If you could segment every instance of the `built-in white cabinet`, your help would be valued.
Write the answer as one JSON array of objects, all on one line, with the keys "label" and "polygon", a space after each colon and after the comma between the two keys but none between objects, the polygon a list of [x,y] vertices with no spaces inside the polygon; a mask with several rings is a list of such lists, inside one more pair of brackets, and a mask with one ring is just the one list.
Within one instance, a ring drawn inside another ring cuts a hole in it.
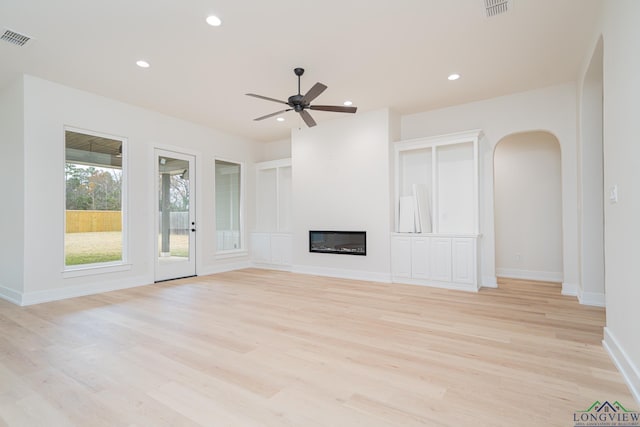
[{"label": "built-in white cabinet", "polygon": [[258,163],[256,165],[256,225],[255,230],[261,232],[290,232],[292,227],[292,220],[291,216],[292,206],[292,182],[291,159],[282,159],[278,160]]},{"label": "built-in white cabinet", "polygon": [[453,238],[451,242],[452,268],[452,281],[458,283],[474,284],[476,280],[477,267],[476,256],[477,247],[475,238]]},{"label": "built-in white cabinet", "polygon": [[392,279],[396,282],[430,285],[470,290],[478,290],[478,243],[480,236],[479,146],[483,135],[479,130],[398,142],[394,144],[395,195],[394,200],[395,230],[391,237]]},{"label": "built-in white cabinet", "polygon": [[292,184],[291,159],[280,159],[256,164],[256,225],[254,230],[251,234],[251,256],[254,263],[260,267],[269,268],[286,268],[292,266],[292,237],[291,233],[292,225]]},{"label": "built-in white cabinet", "polygon": [[433,267],[431,276],[428,278],[436,281],[447,282],[451,282],[452,276],[452,256],[451,252],[452,242],[452,238],[444,237],[430,237],[431,242],[432,254],[431,258]]},{"label": "built-in white cabinet", "polygon": [[393,282],[400,283],[424,285],[472,291],[477,291],[477,237],[439,236],[432,235],[428,237],[420,234],[394,233],[391,238],[392,266]]},{"label": "built-in white cabinet", "polygon": [[267,268],[286,269],[292,265],[292,235],[288,233],[267,233],[253,232],[251,235],[251,254],[253,263],[259,267]]},{"label": "built-in white cabinet", "polygon": [[391,241],[391,249],[392,255],[391,264],[393,276],[397,278],[411,278],[412,271],[411,242],[411,238],[407,236],[394,236]]}]

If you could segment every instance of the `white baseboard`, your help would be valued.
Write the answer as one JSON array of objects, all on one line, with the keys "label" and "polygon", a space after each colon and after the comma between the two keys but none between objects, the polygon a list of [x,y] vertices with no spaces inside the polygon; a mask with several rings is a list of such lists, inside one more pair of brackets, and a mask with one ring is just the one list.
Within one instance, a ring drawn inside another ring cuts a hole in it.
[{"label": "white baseboard", "polygon": [[198,269],[198,276],[209,275],[221,273],[243,269],[253,267],[251,261],[247,260],[235,262],[229,263],[223,263],[215,265],[210,267]]},{"label": "white baseboard", "polygon": [[391,283],[391,278],[390,274],[382,273],[375,273],[357,270],[338,269],[334,268],[322,267],[303,265],[294,265],[290,270],[295,273],[314,275],[347,279],[360,280],[387,283]]},{"label": "white baseboard", "polygon": [[280,265],[267,263],[253,262],[252,267],[260,269],[274,270],[278,271],[282,271],[291,272],[292,270],[292,266],[290,265]]},{"label": "white baseboard", "polygon": [[604,333],[603,346],[609,354],[615,365],[622,375],[633,396],[635,399],[638,406],[640,406],[640,370],[628,356],[615,337],[609,328],[605,326]]},{"label": "white baseboard", "polygon": [[0,286],[0,298],[4,299],[12,303],[19,305],[23,305],[22,302],[22,297],[23,299],[22,293],[19,292],[9,288],[2,286]]},{"label": "white baseboard", "polygon": [[562,282],[563,278],[562,272],[558,272],[536,271],[513,269],[503,268],[496,268],[496,275],[499,277],[511,278],[516,279],[540,281],[555,282]]},{"label": "white baseboard", "polygon": [[401,277],[393,277],[392,280],[393,283],[397,283],[440,288],[444,289],[464,291],[471,292],[478,292],[477,286],[473,284],[468,284],[449,282],[437,281],[425,279],[416,279]]},{"label": "white baseboard", "polygon": [[564,282],[562,284],[562,289],[561,294],[567,296],[577,296],[578,292],[578,286],[575,284]]},{"label": "white baseboard", "polygon": [[578,290],[578,299],[580,304],[592,306],[604,307],[606,306],[605,293],[585,292],[580,287]]},{"label": "white baseboard", "polygon": [[483,276],[481,285],[482,287],[493,288],[498,288],[497,277],[495,276]]},{"label": "white baseboard", "polygon": [[125,289],[153,284],[153,279],[145,275],[124,279],[107,281],[95,283],[71,286],[55,289],[30,292],[24,293],[22,297],[21,305],[25,306],[71,298],[96,294]]}]

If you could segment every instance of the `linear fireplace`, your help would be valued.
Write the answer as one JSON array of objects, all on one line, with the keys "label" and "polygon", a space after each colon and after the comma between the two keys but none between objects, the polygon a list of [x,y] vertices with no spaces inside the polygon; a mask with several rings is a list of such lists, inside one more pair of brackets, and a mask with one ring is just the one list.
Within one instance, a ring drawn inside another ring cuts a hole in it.
[{"label": "linear fireplace", "polygon": [[319,231],[313,230],[309,232],[309,251],[312,252],[337,254],[356,255],[366,255],[366,231]]}]

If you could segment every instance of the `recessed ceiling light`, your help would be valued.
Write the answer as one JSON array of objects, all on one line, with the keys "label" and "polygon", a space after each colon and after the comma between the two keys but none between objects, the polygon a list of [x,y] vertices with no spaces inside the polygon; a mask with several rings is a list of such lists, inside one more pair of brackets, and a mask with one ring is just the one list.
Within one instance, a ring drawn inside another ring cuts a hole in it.
[{"label": "recessed ceiling light", "polygon": [[211,15],[206,18],[206,22],[210,25],[215,27],[220,26],[222,22],[220,18],[214,15]]},{"label": "recessed ceiling light", "polygon": [[150,66],[150,64],[146,61],[142,60],[138,60],[135,64],[142,68],[149,68]]},{"label": "recessed ceiling light", "polygon": [[278,117],[276,120],[279,122],[283,122],[286,120],[282,117]]},{"label": "recessed ceiling light", "polygon": [[346,106],[350,106],[354,103],[352,101],[346,100],[348,101],[344,101],[343,105]]},{"label": "recessed ceiling light", "polygon": [[455,73],[453,74],[452,74],[448,76],[448,80],[453,81],[459,79],[461,76],[459,74]]}]

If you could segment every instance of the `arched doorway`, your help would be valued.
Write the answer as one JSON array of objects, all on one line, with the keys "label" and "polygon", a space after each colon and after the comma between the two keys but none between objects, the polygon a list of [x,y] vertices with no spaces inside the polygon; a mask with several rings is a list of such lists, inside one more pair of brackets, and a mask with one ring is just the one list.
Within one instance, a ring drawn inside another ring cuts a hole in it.
[{"label": "arched doorway", "polygon": [[541,131],[532,131],[508,135],[497,143],[494,153],[494,211],[496,276],[500,277],[543,281],[562,282],[563,276],[561,153],[559,141],[552,133]]}]

